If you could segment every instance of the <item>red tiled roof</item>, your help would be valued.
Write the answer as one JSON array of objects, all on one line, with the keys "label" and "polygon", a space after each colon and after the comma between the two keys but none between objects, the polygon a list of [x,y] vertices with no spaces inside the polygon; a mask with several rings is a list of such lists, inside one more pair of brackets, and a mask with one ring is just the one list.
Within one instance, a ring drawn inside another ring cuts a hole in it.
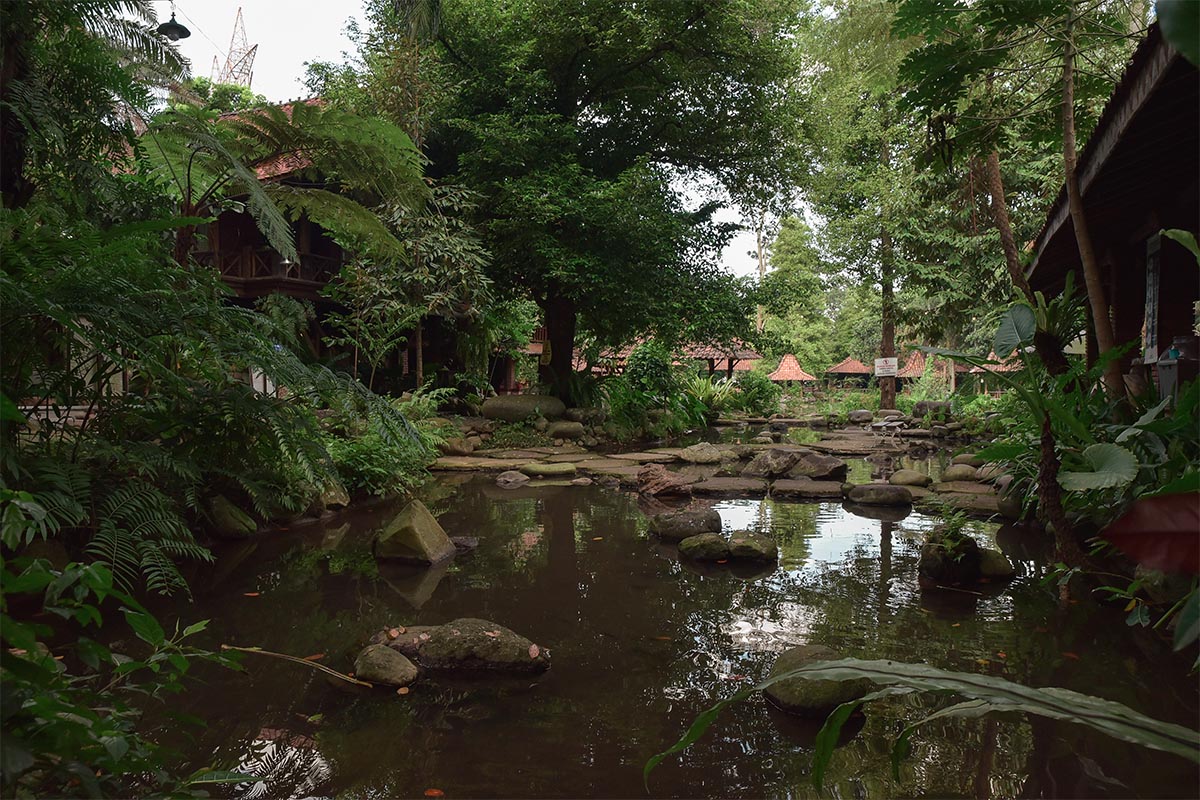
[{"label": "red tiled roof", "polygon": [[[1004,373],[1020,371],[1024,366],[1019,357],[1014,354],[1001,363],[985,366],[975,366],[968,371],[972,374],[980,374],[989,372],[996,373]],[[994,351],[988,353],[988,361],[997,361],[997,357]]]},{"label": "red tiled roof", "polygon": [[734,362],[733,369],[734,372],[745,371],[751,371],[760,359],[747,359],[743,360],[738,360]]},{"label": "red tiled roof", "polygon": [[912,379],[922,377],[924,373],[926,365],[926,357],[924,352],[917,350],[912,353],[906,363],[897,373],[896,378],[908,378]]},{"label": "red tiled roof", "polygon": [[815,377],[804,371],[793,354],[786,354],[782,359],[777,369],[768,375],[769,380],[777,382],[788,381],[816,381]]},{"label": "red tiled roof", "polygon": [[858,374],[867,375],[871,374],[871,370],[861,362],[851,357],[847,357],[842,361],[826,370],[826,374]]}]

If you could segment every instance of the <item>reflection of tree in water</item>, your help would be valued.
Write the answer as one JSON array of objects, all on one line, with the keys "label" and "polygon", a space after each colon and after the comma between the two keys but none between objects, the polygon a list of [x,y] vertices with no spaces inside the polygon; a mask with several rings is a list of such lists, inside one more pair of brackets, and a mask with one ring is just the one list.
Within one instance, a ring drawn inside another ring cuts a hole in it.
[{"label": "reflection of tree in water", "polygon": [[301,798],[313,796],[332,776],[332,770],[329,763],[316,748],[316,742],[309,737],[282,730],[264,728],[256,739],[251,741],[241,756],[235,771],[256,776],[256,781],[236,784],[232,796],[244,800],[256,800],[268,798]]}]

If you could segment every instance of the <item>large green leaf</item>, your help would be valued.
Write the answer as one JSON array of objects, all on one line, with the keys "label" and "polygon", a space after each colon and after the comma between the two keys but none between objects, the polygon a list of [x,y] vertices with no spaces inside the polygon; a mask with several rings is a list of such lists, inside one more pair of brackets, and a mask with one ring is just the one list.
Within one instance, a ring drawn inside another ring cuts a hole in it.
[{"label": "large green leaf", "polygon": [[[978,716],[991,711],[1019,711],[1083,725],[1118,739],[1180,756],[1200,764],[1200,733],[1181,726],[1153,719],[1119,703],[1057,687],[1034,688],[1025,686],[994,676],[944,670],[926,665],[879,660],[863,660],[849,658],[811,664],[772,677],[752,688],[744,690],[704,711],[675,745],[650,759],[644,769],[644,777],[667,756],[681,751],[699,738],[716,719],[722,709],[780,681],[799,678],[810,680],[837,680],[868,679],[877,685],[906,687],[918,691],[951,692],[977,702],[965,704],[938,712],[937,716],[966,715]],[[844,718],[850,716],[839,707],[834,713]]]},{"label": "large green leaf", "polygon": [[1083,453],[1084,458],[1092,468],[1091,472],[1066,471],[1059,473],[1059,482],[1065,488],[1072,491],[1080,491],[1118,487],[1126,485],[1133,481],[1137,474],[1139,465],[1134,454],[1125,448],[1111,443],[1097,443],[1086,448]]},{"label": "large green leaf", "polygon": [[1017,349],[1031,342],[1036,328],[1036,319],[1032,308],[1024,304],[1017,304],[1008,309],[1001,320],[993,341],[993,350],[997,358],[1005,359]]},{"label": "large green leaf", "polygon": [[1157,0],[1155,10],[1165,39],[1194,65],[1200,66],[1200,4],[1194,0]]}]

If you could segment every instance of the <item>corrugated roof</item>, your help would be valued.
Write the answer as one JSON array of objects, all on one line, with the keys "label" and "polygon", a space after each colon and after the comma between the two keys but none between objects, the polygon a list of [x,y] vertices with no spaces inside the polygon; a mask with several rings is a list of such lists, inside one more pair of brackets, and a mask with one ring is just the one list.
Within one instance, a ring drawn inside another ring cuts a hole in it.
[{"label": "corrugated roof", "polygon": [[867,375],[871,374],[871,370],[861,362],[851,357],[847,357],[842,361],[826,370],[826,374],[846,374]]},{"label": "corrugated roof", "polygon": [[777,382],[790,381],[813,381],[817,379],[802,368],[793,354],[786,354],[782,359],[777,369],[768,375],[769,380]]}]

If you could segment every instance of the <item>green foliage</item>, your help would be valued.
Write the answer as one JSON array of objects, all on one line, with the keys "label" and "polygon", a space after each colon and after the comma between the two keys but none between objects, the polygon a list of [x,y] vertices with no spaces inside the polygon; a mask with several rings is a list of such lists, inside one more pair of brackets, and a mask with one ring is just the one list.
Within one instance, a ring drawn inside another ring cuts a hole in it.
[{"label": "green foliage", "polygon": [[710,415],[714,416],[719,412],[733,408],[736,397],[737,383],[727,378],[716,378],[706,375],[693,373],[684,375],[680,380],[681,391],[705,406]]},{"label": "green foliage", "polygon": [[255,93],[248,87],[235,84],[218,83],[202,76],[196,76],[185,81],[173,89],[173,101],[177,103],[193,104],[215,111],[225,113],[244,110],[267,105],[267,99],[263,95]]},{"label": "green foliage", "polygon": [[672,365],[672,355],[660,342],[653,340],[636,345],[631,351],[626,361],[625,376],[631,389],[659,398],[665,398],[675,391],[675,383]]},{"label": "green foliage", "polygon": [[420,484],[425,474],[425,468],[430,460],[430,450],[423,443],[410,440],[388,440],[373,431],[346,437],[326,436],[324,445],[343,484],[350,493],[385,496],[409,490]]},{"label": "green foliage", "polygon": [[[193,786],[244,780],[246,776],[206,769],[182,779],[171,777],[163,768],[170,753],[156,741],[162,731],[143,722],[140,711],[147,702],[181,691],[190,669],[199,661],[237,668],[234,659],[193,646],[188,640],[205,629],[207,620],[168,633],[136,600],[115,588],[112,574],[103,565],[71,563],[57,570],[43,560],[17,559],[3,562],[0,607],[0,668],[4,689],[4,736],[0,746],[0,780],[5,796],[106,796],[189,795]],[[111,631],[101,632],[105,614],[118,609],[135,638],[114,645]],[[39,610],[35,622],[22,617],[31,606]]]},{"label": "green foliage", "polygon": [[898,772],[900,762],[910,753],[910,738],[919,725],[949,717],[980,717],[993,713],[1012,712],[1027,713],[1082,725],[1106,735],[1144,747],[1164,751],[1200,764],[1200,733],[1181,726],[1147,717],[1120,703],[1057,687],[1031,688],[994,676],[951,671],[923,665],[886,661],[869,661],[850,658],[811,664],[772,677],[754,687],[743,690],[700,714],[686,733],[671,748],[649,759],[643,770],[647,782],[651,771],[667,757],[685,750],[711,726],[725,706],[742,701],[777,682],[796,679],[836,681],[866,679],[883,688],[833,710],[817,737],[812,775],[815,787],[821,790],[823,773],[831,758],[840,730],[852,712],[865,702],[915,692],[951,694],[967,698],[907,725],[893,743],[892,758],[893,770]]},{"label": "green foliage", "polygon": [[539,431],[530,423],[508,423],[497,426],[488,442],[489,448],[504,449],[521,449],[531,447],[545,447],[553,444],[551,437],[544,431]]},{"label": "green foliage", "polygon": [[736,379],[737,390],[736,401],[739,407],[748,413],[760,416],[766,416],[777,412],[782,389],[763,374],[755,371],[747,371],[739,374]]}]

